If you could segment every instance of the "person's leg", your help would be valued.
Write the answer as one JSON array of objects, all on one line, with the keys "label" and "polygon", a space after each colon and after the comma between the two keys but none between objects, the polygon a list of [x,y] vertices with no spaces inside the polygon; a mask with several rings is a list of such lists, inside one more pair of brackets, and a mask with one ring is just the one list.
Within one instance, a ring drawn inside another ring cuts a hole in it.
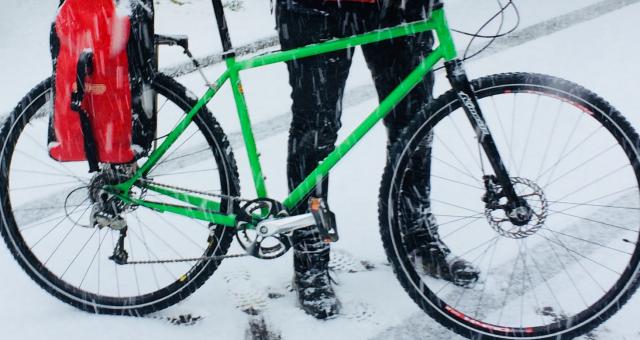
[{"label": "person's leg", "polygon": [[[416,35],[402,37],[373,44],[363,46],[363,51],[369,68],[370,68],[380,101],[386,98],[393,89],[427,56],[431,53],[433,44],[433,36],[431,32],[424,32]],[[421,108],[433,98],[434,75],[430,72],[389,114],[384,120],[388,135],[388,161],[392,162],[395,155],[391,155],[391,148]],[[421,189],[411,196],[420,197],[422,202],[427,204],[424,208],[428,217],[432,219],[429,206],[429,185],[432,136],[423,142],[413,161],[412,172],[407,178],[417,188]],[[404,21],[407,14],[395,8],[388,8],[384,15],[378,18],[377,22],[369,20],[379,27],[386,27],[398,25]],[[421,229],[425,227],[431,227],[431,233],[437,233],[437,223],[426,223]],[[413,12],[412,16],[421,16]]]},{"label": "person's leg", "polygon": [[[289,79],[292,90],[292,113],[293,117],[289,135],[287,168],[289,189],[293,190],[334,148],[338,130],[341,125],[340,120],[342,96],[351,60],[351,51],[339,51],[333,53],[310,57],[288,62]],[[306,312],[318,318],[326,318],[338,313],[339,305],[332,288],[328,274],[329,245],[324,243],[315,228],[294,231],[292,239],[294,246],[294,281],[301,306]],[[332,31],[334,17],[324,15],[320,12],[305,7],[297,8],[287,6],[283,0],[278,5],[277,26],[281,43],[283,49],[290,49],[333,37],[337,33]],[[324,179],[310,195],[327,200],[328,179]],[[291,211],[292,214],[300,214],[308,212],[306,199]]]},{"label": "person's leg", "polygon": [[[477,281],[479,272],[469,263],[461,259],[451,257],[451,252],[440,238],[437,221],[431,211],[430,202],[430,177],[433,134],[429,134],[414,153],[404,177],[401,207],[404,212],[404,236],[407,252],[415,254],[419,258],[425,272],[460,284],[465,285]],[[362,47],[373,77],[381,101],[432,51],[433,39],[431,31],[382,42]],[[417,112],[433,98],[434,77],[430,72],[427,77],[410,92],[392,111],[384,120],[388,131],[388,162],[393,162],[397,155],[392,154],[391,146],[398,140]],[[382,16],[377,24],[381,27],[394,26],[405,20],[412,21],[418,19],[427,12],[414,9],[408,13],[391,8]]]}]

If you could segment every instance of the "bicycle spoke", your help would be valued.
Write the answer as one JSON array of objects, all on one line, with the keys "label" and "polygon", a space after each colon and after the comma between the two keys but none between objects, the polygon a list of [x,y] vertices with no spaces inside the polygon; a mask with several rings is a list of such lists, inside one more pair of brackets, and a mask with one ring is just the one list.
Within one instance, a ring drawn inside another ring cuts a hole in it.
[{"label": "bicycle spoke", "polygon": [[[40,222],[32,224],[28,224],[24,227],[18,230],[21,231],[21,232],[35,228],[39,226],[46,225],[50,222],[57,220],[62,217],[64,221],[64,217],[67,217],[67,214],[63,213],[62,214],[56,215],[44,221],[38,220]],[[83,205],[78,205],[73,207],[76,209]],[[70,216],[76,213],[72,211],[72,212],[68,214]]]},{"label": "bicycle spoke", "polygon": [[52,253],[48,256],[44,263],[44,265],[46,265],[50,259],[51,259],[61,246],[66,240],[73,230],[79,225],[79,221],[84,215],[88,210],[88,208],[84,210],[84,211],[72,225],[68,232],[67,232],[63,238],[54,249]]},{"label": "bicycle spoke", "polygon": [[[32,245],[28,249],[32,250],[45,238],[62,224],[68,216],[66,215],[61,218],[58,223],[57,223],[48,231],[37,241]],[[82,215],[88,211],[88,209],[92,206],[88,206],[82,213]],[[72,213],[79,207],[75,207],[71,212]]]},{"label": "bicycle spoke", "polygon": [[[496,118],[498,122],[500,129],[502,133],[502,138],[503,136],[504,140],[508,142],[510,140],[507,136],[507,133],[501,118],[502,114],[501,115],[499,111],[496,103],[494,98],[492,96],[491,98],[496,114]],[[514,160],[511,147],[509,145],[508,148],[508,156],[510,161],[514,163]]]},{"label": "bicycle spoke", "polygon": [[[497,243],[501,240],[500,238],[496,238],[493,244],[492,249],[492,254],[489,260],[489,265],[488,263],[487,269],[488,269],[486,274],[488,277],[491,272],[492,264],[494,260],[496,251],[497,249]],[[488,285],[484,284],[477,303],[474,314],[474,318],[478,318],[478,316],[483,300],[486,290],[487,286]]]},{"label": "bicycle spoke", "polygon": [[607,246],[603,244],[593,241],[582,238],[557,231],[548,228],[544,228],[544,229],[553,233],[556,234],[572,238],[573,239],[579,240],[583,242],[599,246],[603,248],[609,249],[626,255],[633,255],[633,254],[622,250]]},{"label": "bicycle spoke", "polygon": [[529,126],[526,136],[524,146],[525,144],[519,164],[518,162],[517,173],[522,173],[522,169],[525,159],[528,154],[529,144],[531,137],[533,131],[534,121],[537,115],[538,108],[541,96],[538,94],[535,102],[533,112],[531,115],[528,126]]},{"label": "bicycle spoke", "polygon": [[[15,150],[15,153],[18,153],[39,163],[48,168],[50,168],[61,174],[63,174],[63,172],[57,170],[51,165],[50,164],[36,158],[28,153],[19,150]],[[72,177],[77,179],[77,181],[82,183],[87,186],[87,181],[77,176],[72,173],[67,169],[65,167],[65,170],[67,170],[68,176]]]},{"label": "bicycle spoke", "polygon": [[446,234],[440,237],[443,239],[443,240],[450,236],[451,236],[462,230],[466,229],[468,226],[475,222],[476,222],[476,220],[472,220],[460,227],[451,232]]},{"label": "bicycle spoke", "polygon": [[607,204],[608,205],[602,204],[593,204],[585,202],[572,202],[562,201],[548,200],[547,202],[555,204],[563,205],[578,206],[585,206],[603,208],[619,209],[626,210],[640,210],[640,207],[636,207],[622,206]]},{"label": "bicycle spoke", "polygon": [[[476,263],[479,258],[487,253],[488,249],[494,247],[500,237],[496,236],[476,246],[464,253],[458,256],[460,257],[464,257],[464,256],[469,254],[476,250],[481,248],[487,244],[487,248],[472,260],[471,263]],[[448,281],[434,294],[438,294],[441,293],[444,289],[452,286],[454,284],[450,281]],[[493,245],[491,244],[493,241]]]},{"label": "bicycle spoke", "polygon": [[[112,261],[114,270],[114,277],[116,278],[115,282],[117,294],[118,297],[121,297],[120,286],[120,282],[118,270],[118,264],[114,261]],[[115,243],[113,237],[113,233],[109,232],[110,237],[111,241],[111,248],[115,250]]]},{"label": "bicycle spoke", "polygon": [[563,178],[586,165],[595,160],[600,156],[611,150],[618,145],[614,144],[613,145],[598,153],[581,163],[567,171],[561,175],[555,178],[551,179],[551,176],[549,182],[543,187],[548,188],[558,181]]},{"label": "bicycle spoke", "polygon": [[176,255],[178,259],[182,259],[186,257],[184,256],[183,256],[168,242],[161,237],[156,233],[153,230],[153,228],[151,228],[145,224],[141,224],[141,226],[149,231],[155,238],[159,240],[169,249]]},{"label": "bicycle spoke", "polygon": [[[44,154],[48,154],[49,150],[41,145],[29,132],[24,132],[23,135],[28,137],[33,143],[35,145],[40,148],[40,151]],[[63,163],[58,163],[59,166],[63,168],[68,175],[75,178],[85,184],[87,183],[81,178],[77,176]],[[52,167],[40,161],[39,162],[48,166],[48,167]],[[36,160],[34,156],[29,158]]]},{"label": "bicycle spoke", "polygon": [[[143,294],[141,292],[140,286],[137,269],[137,266],[133,266],[133,268],[135,279],[137,290],[137,294],[139,295]],[[134,249],[131,239],[133,238],[129,237],[128,236],[129,250],[130,256],[133,258],[135,258]]]},{"label": "bicycle spoke", "polygon": [[197,247],[203,252],[205,251],[205,248],[204,248],[198,243],[191,238],[186,235],[183,231],[172,223],[168,222],[161,214],[155,211],[152,212],[157,216],[157,217],[168,225],[182,236],[188,241]]},{"label": "bicycle spoke", "polygon": [[590,218],[567,213],[562,211],[557,211],[550,209],[550,211],[555,213],[577,218],[583,220],[596,223],[600,225],[627,231],[635,233],[640,233],[640,231],[631,229],[625,227],[602,221],[597,220]]},{"label": "bicycle spoke", "polygon": [[211,152],[210,148],[206,147],[206,148],[199,149],[195,151],[192,151],[188,153],[179,155],[180,156],[175,156],[174,158],[170,158],[162,160],[156,165],[156,169],[162,169],[163,164],[165,166],[169,163],[174,162],[178,160],[184,159],[186,157],[191,157],[197,154],[205,152]]},{"label": "bicycle spoke", "polygon": [[[542,311],[542,306],[537,295],[536,290],[537,286],[534,283],[531,275],[531,271],[528,266],[526,260],[526,255],[523,259],[523,264],[526,269],[524,272],[529,282],[536,306],[536,311]],[[525,254],[529,253],[527,245],[526,240],[525,240],[523,245],[525,249]],[[546,324],[540,313],[535,313],[540,316],[541,325]],[[520,326],[522,329],[524,326],[522,320]],[[523,313],[524,306],[521,306],[521,313]],[[524,287],[523,290],[524,292]]]},{"label": "bicycle spoke", "polygon": [[22,187],[15,187],[10,190],[13,191],[17,191],[30,190],[43,188],[50,187],[55,187],[67,184],[71,184],[78,183],[75,181],[68,181],[66,182],[57,182],[39,185],[35,185]]},{"label": "bicycle spoke", "polygon": [[572,155],[579,147],[583,145],[589,140],[593,138],[602,128],[602,126],[598,126],[588,135],[580,141],[569,151],[564,154],[554,163],[543,171],[539,171],[539,175],[534,181],[539,182],[543,176],[549,172],[553,175],[559,164],[565,160],[569,158],[568,156]]},{"label": "bicycle spoke", "polygon": [[542,152],[543,157],[541,163],[540,161],[540,166],[537,172],[539,174],[534,181],[537,182],[540,180],[543,167],[546,163],[547,158],[550,153],[551,142],[555,139],[555,132],[558,125],[558,121],[560,117],[560,111],[564,105],[564,101],[558,101],[558,106],[554,116],[554,121],[551,126],[551,132],[549,138],[547,138],[547,142],[543,154]]},{"label": "bicycle spoke", "polygon": [[593,202],[619,194],[626,191],[633,190],[633,189],[637,190],[637,186],[633,186],[627,188],[615,191],[611,193],[606,194],[584,202],[579,205],[575,205],[556,212],[551,212],[548,216],[574,209],[583,205]]},{"label": "bicycle spoke", "polygon": [[[161,165],[168,162],[184,157],[184,154],[183,156],[179,156],[172,159],[172,158],[169,157],[172,155],[183,146],[192,138],[198,133],[198,130],[195,130],[194,132],[190,134],[190,135],[171,151],[167,154],[164,155],[165,159],[158,162],[157,166]],[[203,150],[209,150],[209,148],[208,147]]]},{"label": "bicycle spoke", "polygon": [[481,212],[468,208],[452,203],[436,199],[431,199],[432,202],[435,202],[458,208],[463,210],[471,212],[475,214],[483,214],[485,213]]},{"label": "bicycle spoke", "polygon": [[537,233],[533,235],[535,235],[543,238],[548,241],[560,246],[560,247],[565,249],[568,252],[574,253],[575,254],[611,272],[619,276],[622,274],[619,272],[603,264],[592,259],[587,256],[576,251],[568,247],[563,244],[550,239],[544,236],[539,233]]},{"label": "bicycle spoke", "polygon": [[502,307],[499,315],[497,324],[501,324],[502,318],[503,317],[505,308],[507,305],[509,294],[513,285],[513,281],[515,277],[515,274],[518,263],[521,256],[522,256],[521,245],[519,245],[518,254],[515,261],[514,262],[513,266],[505,294],[505,296],[502,302]]},{"label": "bicycle spoke", "polygon": [[542,270],[541,270],[540,266],[536,260],[535,256],[532,256],[531,259],[534,264],[535,267],[542,280],[542,281],[552,297],[556,304],[560,309],[561,313],[562,314],[566,315],[566,312],[565,312],[563,307],[555,293],[554,289],[551,288],[548,280],[544,275]]},{"label": "bicycle spoke", "polygon": [[[561,150],[560,155],[555,163],[551,165],[551,170],[552,174],[548,177],[552,177],[558,164],[567,156],[566,151],[568,147],[573,139],[575,134],[578,130],[578,128],[582,121],[582,115],[578,114],[574,124],[572,124],[572,129],[567,138]],[[542,163],[540,168],[538,178],[537,176],[536,181],[540,181],[545,172],[541,172],[543,164]],[[580,145],[588,140],[592,136],[588,136],[589,138],[583,140],[576,145],[576,149]],[[560,113],[558,110],[558,118],[560,117]],[[599,130],[600,129],[596,129],[593,134]]]},{"label": "bicycle spoke", "polygon": [[[93,264],[96,258],[100,252],[101,246],[103,242],[106,238],[108,231],[104,235],[101,239],[100,236],[100,232],[98,232],[98,238],[99,242],[98,247],[93,256],[80,282],[78,287],[80,287],[81,288]],[[98,260],[98,265],[99,267],[100,260]],[[98,275],[98,279],[99,281],[99,277]]]},{"label": "bicycle spoke", "polygon": [[83,244],[80,250],[76,254],[69,264],[63,272],[59,277],[61,280],[70,268],[75,262],[78,258],[79,256],[88,244],[95,234],[99,229],[95,228],[93,232],[90,236]]},{"label": "bicycle spoke", "polygon": [[473,179],[476,182],[481,183],[481,182],[478,178],[474,177],[471,173],[461,170],[447,162],[443,160],[438,157],[432,155],[432,159],[436,160],[449,167],[459,173],[464,175],[469,178]]},{"label": "bicycle spoke", "polygon": [[[149,247],[146,240],[146,237],[144,233],[144,228],[141,227],[140,230],[141,238],[136,234],[135,230],[131,230],[133,234],[138,240],[142,242],[147,252],[147,260],[156,260],[161,260]],[[153,275],[156,282],[157,288],[160,289],[160,286],[155,268],[155,264],[151,264]],[[164,263],[160,263],[166,271],[171,276],[175,279],[178,279],[175,276]],[[136,214],[136,218],[138,221],[139,225],[143,226],[143,223]],[[153,254],[153,259],[151,257]]]},{"label": "bicycle spoke", "polygon": [[77,178],[75,177],[70,175],[59,173],[51,173],[40,171],[34,170],[30,170],[18,168],[14,168],[13,167],[12,172],[18,172],[30,174],[34,174],[46,176],[58,177],[73,178]]},{"label": "bicycle spoke", "polygon": [[[563,271],[569,279],[574,289],[573,291],[577,293],[587,309],[588,307],[589,306],[585,298],[567,269],[567,268],[559,255],[556,251],[552,244],[547,243],[553,254],[555,256]],[[562,248],[563,248],[569,252],[569,248],[562,244]],[[554,244],[560,244],[562,243],[555,243],[554,241]]]},{"label": "bicycle spoke", "polygon": [[[438,223],[439,228],[443,226],[452,224],[458,222],[470,219],[476,220],[485,218],[484,217],[484,213],[477,213],[477,214],[466,216],[460,216],[460,217],[453,220],[442,223]],[[447,215],[442,215],[438,214],[436,217],[446,216]]]},{"label": "bicycle spoke", "polygon": [[511,122],[510,135],[508,142],[508,150],[510,161],[516,171],[515,176],[520,177],[519,173],[515,167],[517,166],[516,159],[514,155],[514,147],[513,145],[515,140],[514,135],[516,128],[516,123],[515,125],[517,113],[517,93],[513,93],[512,96],[513,101],[512,104]]},{"label": "bicycle spoke", "polygon": [[[587,276],[589,276],[594,283],[601,289],[603,293],[606,293],[606,291],[602,286],[595,278],[591,272],[591,271],[586,268],[585,267],[582,263],[582,262],[578,260],[572,252],[567,251],[567,254],[572,257],[575,262],[576,263],[581,267]],[[556,236],[558,235],[553,235],[554,237],[558,242],[558,243],[563,244],[563,242]],[[546,228],[544,229],[550,231],[550,229]]]},{"label": "bicycle spoke", "polygon": [[608,173],[587,183],[582,185],[577,189],[559,198],[558,200],[563,200],[569,197],[590,187],[595,184],[599,183],[604,180],[611,176],[628,167],[628,164],[620,167],[611,171]]},{"label": "bicycle spoke", "polygon": [[460,129],[453,118],[449,115],[448,118],[450,122],[454,127],[456,131],[457,135],[459,139],[463,144],[470,157],[476,164],[479,170],[482,168],[479,162],[474,153],[471,148],[468,144],[467,139],[462,134]]},{"label": "bicycle spoke", "polygon": [[440,179],[451,183],[457,184],[468,187],[476,189],[483,191],[486,190],[482,187],[466,183],[461,181],[455,180],[441,176],[432,174],[431,177],[434,178]]}]

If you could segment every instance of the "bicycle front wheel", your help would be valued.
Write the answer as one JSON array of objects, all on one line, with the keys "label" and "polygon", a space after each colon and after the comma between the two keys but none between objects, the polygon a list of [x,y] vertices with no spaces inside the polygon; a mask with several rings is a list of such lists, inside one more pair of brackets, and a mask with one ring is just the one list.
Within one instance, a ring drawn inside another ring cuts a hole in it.
[{"label": "bicycle front wheel", "polygon": [[[569,339],[588,332],[619,310],[638,286],[640,252],[638,246],[640,227],[639,136],[617,110],[593,93],[568,81],[537,74],[502,74],[473,81],[480,106],[517,194],[526,201],[532,212],[528,222],[514,224],[500,207],[507,199],[501,196],[499,185],[487,182],[493,171],[455,92],[449,91],[426,107],[392,150],[393,164],[387,165],[382,184],[379,207],[382,240],[398,279],[414,301],[433,318],[450,329],[468,338],[507,339]],[[417,219],[432,221],[431,229],[451,252],[448,259],[463,258],[481,272],[476,284],[463,286],[435,277],[415,255],[416,241],[408,231]],[[415,187],[428,181],[415,181],[417,160],[431,148],[429,188]],[[422,207],[405,203],[416,192],[427,193]]]},{"label": "bicycle front wheel", "polygon": [[[110,227],[99,228],[90,221],[92,206],[90,191],[100,187],[99,178],[103,172],[88,174],[87,162],[57,162],[48,156],[47,137],[53,107],[51,79],[47,79],[31,91],[4,122],[0,136],[0,163],[1,233],[13,256],[30,277],[45,290],[63,301],[88,312],[129,315],[140,315],[160,310],[186,298],[205,282],[219,266],[220,262],[200,258],[225,254],[232,240],[233,230],[180,216],[160,213],[146,208],[130,206],[123,209],[122,216],[126,222],[127,230],[123,245],[130,261],[154,262],[149,264],[121,265],[111,259],[122,233]],[[147,179],[163,184],[222,195],[238,196],[239,189],[236,166],[227,138],[209,111],[204,107],[195,117],[193,122],[148,174]],[[161,142],[195,104],[184,87],[165,75],[158,74],[152,84],[157,96],[158,133],[157,143]],[[162,202],[165,198],[136,188],[138,197]],[[221,206],[223,211],[231,211],[231,201]],[[181,261],[190,258],[201,259],[190,261]]]}]

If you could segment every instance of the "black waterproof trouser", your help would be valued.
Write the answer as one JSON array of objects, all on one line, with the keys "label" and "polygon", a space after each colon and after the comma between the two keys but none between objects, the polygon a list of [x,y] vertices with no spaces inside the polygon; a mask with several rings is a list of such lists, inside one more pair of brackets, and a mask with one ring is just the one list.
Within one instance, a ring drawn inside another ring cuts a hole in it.
[{"label": "black waterproof trouser", "polygon": [[[342,98],[354,50],[350,48],[326,54],[304,58],[288,62],[289,80],[292,90],[292,112],[293,116],[288,143],[288,184],[291,191],[335,148],[338,130],[341,126]],[[335,5],[328,4],[312,7],[293,0],[277,0],[276,5],[276,22],[282,49],[286,50],[335,38],[350,36],[381,28],[395,26],[403,22],[416,20],[426,14],[420,10],[409,12],[394,8],[382,8],[378,5],[365,4]],[[362,51],[373,78],[379,99],[383,99],[432,51],[433,39],[431,31],[362,46]],[[383,120],[387,128],[390,146],[396,140],[422,106],[432,98],[433,75],[429,74],[422,83],[415,87],[405,99]],[[327,199],[328,177],[315,190],[311,195]],[[291,213],[296,214],[305,213],[308,207],[305,200]]]}]

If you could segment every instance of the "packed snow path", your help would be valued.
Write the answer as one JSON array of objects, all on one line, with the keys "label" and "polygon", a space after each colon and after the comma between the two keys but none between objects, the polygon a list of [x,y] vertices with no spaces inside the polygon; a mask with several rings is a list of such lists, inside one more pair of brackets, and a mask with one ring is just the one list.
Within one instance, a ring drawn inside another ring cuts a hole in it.
[{"label": "packed snow path", "polygon": [[[88,315],[61,303],[40,290],[20,269],[4,248],[0,252],[0,266],[4,279],[0,294],[3,307],[0,317],[3,337],[14,339],[109,339],[120,338],[161,339],[181,337],[192,339],[243,339],[251,316],[241,311],[239,301],[249,301],[259,305],[269,327],[284,339],[390,339],[446,339],[455,337],[426,317],[405,294],[387,266],[377,232],[377,189],[384,161],[384,130],[380,126],[366,139],[367,148],[358,148],[333,174],[332,204],[339,218],[342,239],[336,246],[336,258],[357,268],[354,273],[344,270],[338,271],[338,293],[345,307],[344,317],[326,322],[313,320],[295,307],[295,296],[286,289],[291,277],[291,260],[289,256],[267,263],[255,259],[227,261],[208,283],[190,299],[159,314],[157,319],[139,319]],[[493,56],[468,63],[468,68],[473,76],[509,71],[536,71],[560,76],[580,83],[606,98],[625,114],[636,128],[640,127],[640,105],[634,100],[639,77],[636,17],[640,14],[640,5],[634,4],[587,21],[577,20],[572,27],[561,26],[564,30],[548,35],[556,29],[533,36],[538,40],[520,38],[525,34],[510,38],[521,43],[499,45]],[[259,123],[258,135],[272,196],[283,197],[286,192],[284,169],[288,121],[288,87],[283,64],[249,73],[244,78],[253,119]],[[0,44],[0,57],[25,55],[25,66],[9,67],[17,63],[14,58],[2,59],[4,84],[0,104],[0,113],[9,110],[24,92],[49,72],[47,49],[47,25],[41,25],[38,33],[30,26],[23,31],[43,35],[37,48],[28,41],[19,46],[9,38],[9,42]],[[367,113],[375,106],[375,96],[366,67],[359,56],[353,67],[343,118],[343,136]],[[640,299],[636,295],[621,312],[594,332],[589,338],[604,339],[637,339],[640,335],[636,320]],[[548,18],[573,12],[586,5],[604,4],[620,6],[638,1],[568,1],[557,4],[553,1],[544,1],[547,5],[559,7],[538,13],[523,11],[523,16]],[[232,136],[237,136],[234,112],[229,104],[217,100],[209,107],[223,122],[223,127]],[[176,316],[186,314],[206,317],[190,327],[177,327],[161,320],[163,316]],[[203,92],[202,82],[193,74],[179,79],[196,93]],[[463,21],[461,1],[451,1],[450,22]],[[248,13],[266,17],[256,21],[269,22],[267,6],[249,4]],[[246,157],[236,137],[234,146],[240,169],[247,169]],[[31,7],[33,17],[38,17],[40,1],[20,1],[22,7]],[[240,282],[246,279],[258,286],[258,292],[247,295]],[[242,179],[244,196],[251,196],[249,173],[243,172]],[[7,6],[0,22],[10,23],[11,5]],[[377,269],[362,271],[360,260],[371,262]],[[208,1],[193,1],[192,7],[210,8]],[[200,38],[214,39],[215,31],[200,32]],[[214,75],[220,68],[212,65],[206,73]],[[12,32],[15,28],[3,26],[1,32]],[[52,12],[46,12],[39,19],[48,20]],[[440,77],[438,87],[441,91],[446,85]],[[531,8],[529,1],[522,0],[523,8]],[[241,37],[238,44],[256,39]],[[175,65],[177,59],[169,59],[165,65]],[[159,4],[159,12],[170,2],[166,1]],[[537,22],[530,22],[524,27],[533,27]],[[337,190],[349,186],[348,193]],[[367,151],[376,149],[381,153],[372,154]],[[209,55],[208,51],[200,51],[199,55]],[[191,42],[196,45],[197,35]]]}]

